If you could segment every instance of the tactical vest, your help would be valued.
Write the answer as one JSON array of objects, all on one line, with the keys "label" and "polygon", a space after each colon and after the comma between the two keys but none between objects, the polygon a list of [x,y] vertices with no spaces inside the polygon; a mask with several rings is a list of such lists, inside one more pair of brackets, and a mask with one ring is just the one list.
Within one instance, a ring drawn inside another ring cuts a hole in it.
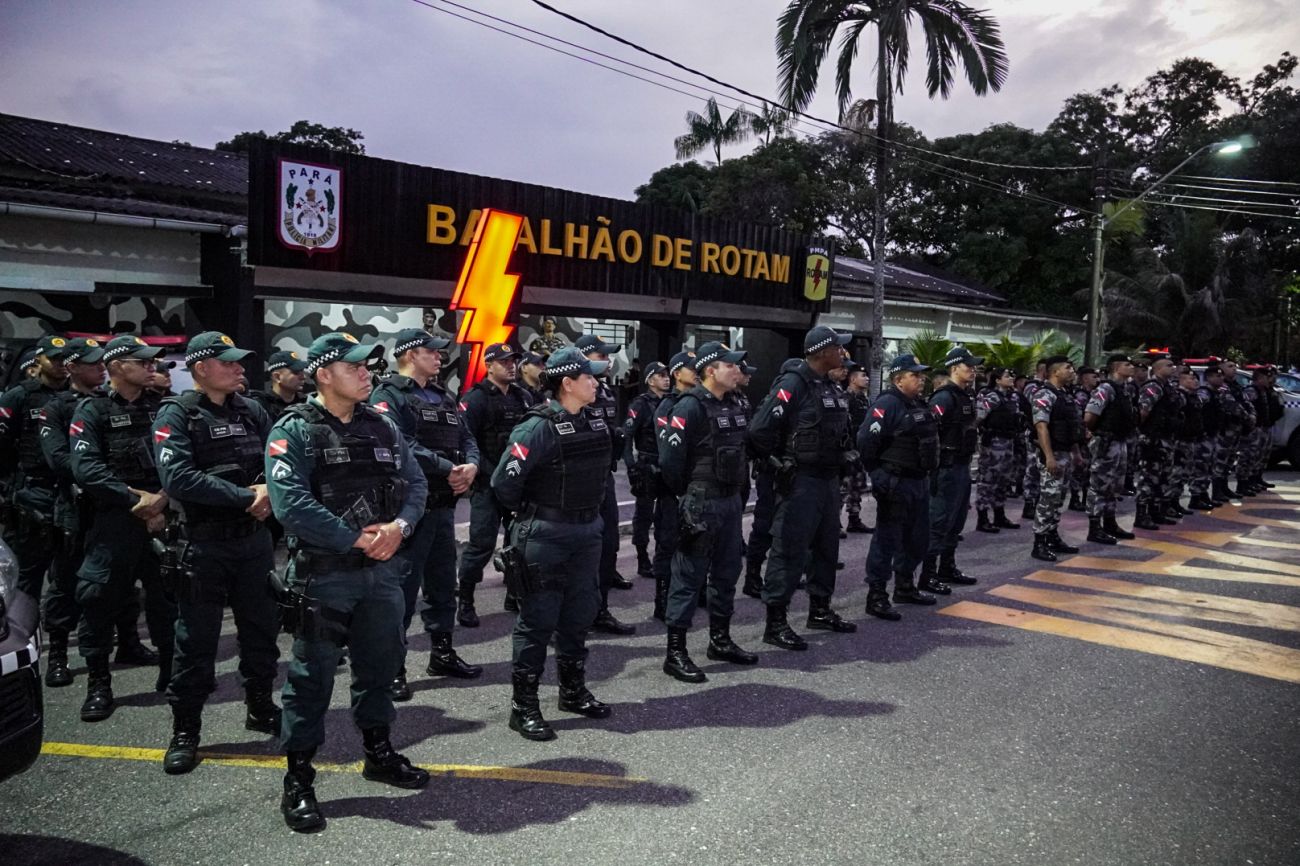
[{"label": "tactical vest", "polygon": [[621,426],[618,422],[617,398],[612,389],[603,380],[598,382],[598,387],[595,401],[585,409],[590,417],[599,418],[604,421],[610,437],[613,453],[621,454],[623,447],[623,431]]},{"label": "tactical vest", "polygon": [[390,522],[401,512],[408,486],[399,471],[400,449],[397,432],[378,411],[363,403],[357,404],[352,421],[344,432],[335,428],[336,421],[314,402],[308,401],[287,408],[285,415],[298,417],[306,422],[311,440],[314,460],[312,488],[317,500],[329,511],[342,519],[352,528],[359,531],[366,525]]},{"label": "tactical vest", "polygon": [[1181,420],[1175,432],[1176,438],[1182,441],[1197,441],[1204,435],[1204,410],[1198,392],[1187,392],[1179,389],[1183,402]]},{"label": "tactical vest", "polygon": [[20,486],[30,486],[48,490],[55,489],[56,481],[53,471],[46,462],[40,444],[39,422],[45,406],[61,394],[63,390],[53,390],[45,386],[39,379],[30,378],[22,381],[20,386],[24,391],[23,398],[18,408],[21,431],[18,442],[18,464],[21,471]]},{"label": "tactical vest", "polygon": [[1257,426],[1262,428],[1271,427],[1273,422],[1273,415],[1269,397],[1272,389],[1267,386],[1261,387],[1255,386],[1256,397],[1254,403],[1257,421]]},{"label": "tactical vest", "polygon": [[1235,429],[1244,426],[1247,414],[1244,405],[1244,398],[1241,387],[1234,381],[1229,381],[1224,384],[1228,395],[1226,399],[1220,393],[1225,428]]},{"label": "tactical vest", "polygon": [[656,411],[663,399],[649,392],[638,396],[632,407],[638,414],[637,420],[640,422],[636,428],[634,440],[634,448],[638,455],[656,463],[658,459],[657,442],[657,427],[654,421]]},{"label": "tactical vest", "polygon": [[1142,425],[1142,433],[1151,438],[1162,439],[1171,438],[1176,430],[1178,422],[1178,411],[1179,407],[1172,390],[1167,383],[1161,382],[1161,397],[1152,407]]},{"label": "tactical vest", "polygon": [[1044,386],[1056,395],[1049,417],[1048,424],[1049,438],[1054,452],[1068,451],[1075,445],[1083,442],[1085,437],[1081,414],[1071,395],[1050,385]]},{"label": "tactical vest", "polygon": [[[168,398],[162,402],[179,405],[185,411],[195,467],[207,474],[214,475],[239,487],[248,487],[259,481],[264,465],[263,455],[264,441],[248,401],[237,394],[228,395],[226,406],[230,417],[206,415],[199,408],[201,397],[198,391],[189,391],[177,397]],[[213,506],[195,502],[179,501],[188,525],[243,522],[251,518],[242,508]]]},{"label": "tactical vest", "polygon": [[989,411],[982,424],[982,429],[989,438],[998,439],[1013,439],[1023,431],[1023,424],[1018,398],[1014,393],[998,390],[999,403]]},{"label": "tactical vest", "polygon": [[528,503],[571,513],[599,509],[603,501],[612,452],[612,447],[608,427],[603,417],[597,418],[584,412],[571,416],[547,404],[530,410],[527,414],[540,416],[560,442],[559,453],[533,470],[526,479],[523,498]]},{"label": "tactical vest", "polygon": [[891,471],[902,475],[918,476],[929,472],[939,466],[939,430],[929,406],[923,400],[909,401],[895,388],[891,387],[883,393],[894,397],[904,406],[904,417],[893,434],[889,443],[880,456],[880,463]]},{"label": "tactical vest", "polygon": [[1138,416],[1132,401],[1121,387],[1116,386],[1112,381],[1098,386],[1110,385],[1111,395],[1102,410],[1096,429],[1098,433],[1116,439],[1127,439],[1136,428]]},{"label": "tactical vest", "polygon": [[1203,433],[1210,436],[1217,435],[1222,429],[1223,424],[1222,413],[1222,408],[1216,391],[1208,385],[1201,385],[1197,390],[1201,411]]},{"label": "tactical vest", "polygon": [[804,378],[808,388],[804,398],[814,406],[815,412],[810,416],[800,410],[786,446],[786,453],[792,457],[800,467],[815,469],[838,469],[843,453],[847,447],[849,420],[847,397],[825,378]]},{"label": "tactical vest", "polygon": [[294,403],[288,403],[281,399],[269,386],[266,391],[251,391],[247,396],[259,403],[267,413],[273,423],[278,420],[291,405],[298,405],[306,400],[300,393]]},{"label": "tactical vest", "polygon": [[504,395],[497,386],[485,379],[474,386],[486,395],[488,408],[478,444],[485,464],[495,468],[504,452],[512,430],[522,419],[529,408],[527,393],[517,385],[510,385]]},{"label": "tactical vest", "polygon": [[[425,400],[415,388],[401,392],[409,403],[415,419],[415,440],[430,451],[447,459],[455,465],[463,464],[466,458],[461,448],[461,422],[454,403],[446,395],[439,405]],[[427,507],[446,507],[452,505],[457,498],[446,477],[427,477],[428,487]]]},{"label": "tactical vest", "polygon": [[941,451],[950,452],[957,458],[970,457],[976,452],[978,435],[975,429],[975,413],[974,402],[969,391],[951,383],[941,388],[939,392],[947,392],[953,395],[955,407],[946,414],[941,414],[938,420]]},{"label": "tactical vest", "polygon": [[103,425],[101,432],[101,441],[107,465],[115,477],[127,486],[156,493],[162,487],[157,473],[152,444],[152,426],[161,399],[148,391],[143,391],[134,403],[122,404],[106,393],[88,398],[99,416],[99,423]]},{"label": "tactical vest", "polygon": [[692,393],[688,397],[701,405],[707,417],[707,434],[698,444],[695,462],[691,470],[688,483],[698,482],[704,484],[709,496],[729,496],[739,491],[747,476],[745,442],[748,420],[743,406],[729,399],[714,399],[711,395]]}]

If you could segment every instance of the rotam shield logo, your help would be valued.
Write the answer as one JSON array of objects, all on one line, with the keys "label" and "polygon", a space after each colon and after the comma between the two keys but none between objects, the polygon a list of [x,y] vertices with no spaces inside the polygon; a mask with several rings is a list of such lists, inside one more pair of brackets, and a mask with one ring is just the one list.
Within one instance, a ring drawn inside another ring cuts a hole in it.
[{"label": "rotam shield logo", "polygon": [[279,160],[279,238],[285,246],[313,253],[334,250],[339,246],[341,234],[342,170],[336,167],[283,160]]}]

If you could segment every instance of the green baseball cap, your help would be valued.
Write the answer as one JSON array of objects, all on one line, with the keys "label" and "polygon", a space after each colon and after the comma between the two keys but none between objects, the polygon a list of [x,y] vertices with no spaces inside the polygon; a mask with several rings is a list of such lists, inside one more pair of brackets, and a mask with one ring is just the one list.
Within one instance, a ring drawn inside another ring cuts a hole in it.
[{"label": "green baseball cap", "polygon": [[452,342],[448,339],[434,336],[424,330],[412,328],[398,331],[394,348],[394,357],[398,357],[410,350],[421,347],[426,347],[433,350],[441,350],[447,348]]},{"label": "green baseball cap", "polygon": [[308,349],[306,372],[312,375],[321,368],[335,362],[357,363],[382,356],[383,346],[376,344],[362,344],[353,336],[345,332],[333,332],[317,338]]},{"label": "green baseball cap", "polygon": [[186,366],[191,367],[198,361],[212,359],[229,362],[240,361],[254,353],[250,350],[237,348],[232,338],[221,332],[211,331],[201,333],[190,340],[185,355]]},{"label": "green baseball cap", "polygon": [[56,335],[46,335],[39,340],[36,346],[36,355],[43,356],[55,361],[63,360],[69,342],[66,338]]},{"label": "green baseball cap", "polygon": [[85,337],[77,337],[67,341],[63,356],[65,362],[70,363],[95,364],[103,360],[104,354],[104,349],[98,341],[93,338]]},{"label": "green baseball cap", "polygon": [[131,335],[119,335],[108,342],[104,349],[103,361],[107,362],[126,358],[142,360],[151,360],[163,354],[164,350],[160,347],[152,347],[139,337]]}]

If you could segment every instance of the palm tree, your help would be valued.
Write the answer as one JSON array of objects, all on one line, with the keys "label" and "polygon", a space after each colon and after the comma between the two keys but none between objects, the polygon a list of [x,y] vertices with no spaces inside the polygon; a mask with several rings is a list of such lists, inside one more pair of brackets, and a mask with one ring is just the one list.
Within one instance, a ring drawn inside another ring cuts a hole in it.
[{"label": "palm tree", "polygon": [[924,329],[903,342],[903,349],[913,355],[920,364],[933,368],[939,368],[949,352],[955,345],[950,339],[942,336],[932,329]]},{"label": "palm tree", "polygon": [[786,111],[763,100],[760,112],[756,114],[750,114],[750,125],[752,133],[763,140],[765,145],[770,143],[773,137],[779,137],[787,133],[791,125],[791,115]]},{"label": "palm tree", "polygon": [[712,146],[717,164],[721,164],[721,150],[723,145],[741,142],[748,138],[751,131],[751,114],[740,106],[724,120],[715,98],[709,98],[704,116],[691,110],[686,113],[686,121],[690,131],[675,139],[676,159],[685,160]]},{"label": "palm tree", "polygon": [[874,109],[877,131],[875,179],[877,189],[874,232],[875,274],[873,290],[872,365],[875,371],[883,366],[884,257],[888,154],[884,144],[891,133],[893,93],[901,93],[908,68],[910,25],[919,19],[927,48],[927,92],[932,99],[937,94],[946,99],[951,94],[956,66],[960,65],[977,96],[1000,88],[1007,77],[1008,61],[997,23],[991,16],[955,0],[792,0],[779,18],[776,40],[783,105],[789,110],[804,110],[815,94],[822,64],[839,35],[836,69],[836,91],[842,119],[852,103],[851,74],[865,28],[876,27],[876,105]]}]

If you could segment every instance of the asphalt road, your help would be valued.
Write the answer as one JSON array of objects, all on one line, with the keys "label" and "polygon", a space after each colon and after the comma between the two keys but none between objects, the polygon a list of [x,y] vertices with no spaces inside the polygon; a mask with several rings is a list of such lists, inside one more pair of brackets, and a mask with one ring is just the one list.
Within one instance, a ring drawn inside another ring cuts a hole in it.
[{"label": "asphalt road", "polygon": [[[114,671],[120,708],[109,722],[88,726],[77,719],[85,671],[72,689],[48,690],[47,752],[31,771],[0,786],[0,862],[7,864],[133,863],[168,864],[608,863],[775,864],[1300,864],[1300,477],[1278,473],[1279,491],[1115,548],[1087,545],[1075,564],[1042,569],[1029,557],[1030,529],[986,535],[969,530],[959,560],[981,582],[892,624],[864,617],[862,576],[869,535],[847,538],[836,608],[861,626],[855,635],[810,634],[811,650],[789,654],[761,644],[762,606],[741,596],[734,633],[741,644],[762,654],[757,668],[741,669],[705,661],[705,615],[699,615],[690,645],[711,679],[701,687],[679,683],[661,673],[663,628],[650,618],[651,581],[614,597],[619,616],[638,625],[635,638],[594,638],[590,665],[594,691],[615,708],[611,719],[595,722],[556,713],[553,673],[543,683],[544,707],[561,735],[554,743],[528,743],[507,729],[510,615],[500,611],[501,584],[490,579],[482,594],[483,627],[456,633],[463,656],[487,670],[472,683],[416,678],[416,700],[400,707],[394,740],[413,760],[438,770],[427,790],[405,793],[364,781],[357,770],[359,737],[349,721],[344,682],[336,690],[317,789],[330,823],[325,832],[302,838],[285,829],[277,810],[281,773],[274,743],[243,730],[232,628],[223,642],[217,691],[205,715],[205,762],[188,777],[165,777],[158,762],[170,734],[168,713],[145,668]],[[1062,534],[1081,541],[1086,528],[1081,515],[1068,513]],[[422,668],[424,638],[412,636],[412,668]],[[627,541],[621,567],[635,571]]]}]

